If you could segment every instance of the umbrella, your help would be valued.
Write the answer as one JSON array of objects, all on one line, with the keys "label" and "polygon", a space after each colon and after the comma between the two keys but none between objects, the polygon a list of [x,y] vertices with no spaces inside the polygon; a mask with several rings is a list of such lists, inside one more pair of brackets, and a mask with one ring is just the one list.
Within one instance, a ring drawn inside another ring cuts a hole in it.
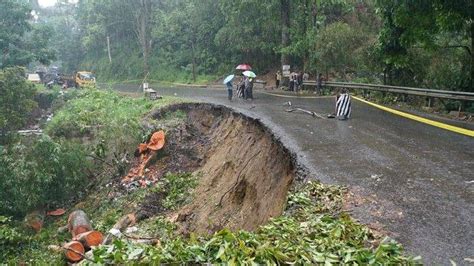
[{"label": "umbrella", "polygon": [[236,69],[239,70],[250,70],[252,69],[250,65],[246,64],[241,64],[237,66]]},{"label": "umbrella", "polygon": [[228,76],[224,79],[223,84],[227,84],[228,82],[232,81],[235,76],[236,75],[230,75]]},{"label": "umbrella", "polygon": [[256,76],[256,74],[254,72],[250,71],[245,71],[244,70],[243,75],[251,78],[255,78]]}]

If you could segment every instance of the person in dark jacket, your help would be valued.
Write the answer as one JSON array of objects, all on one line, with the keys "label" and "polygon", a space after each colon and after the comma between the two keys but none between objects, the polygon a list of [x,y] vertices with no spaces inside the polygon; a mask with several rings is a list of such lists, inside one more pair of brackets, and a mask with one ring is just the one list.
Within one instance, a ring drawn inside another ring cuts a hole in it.
[{"label": "person in dark jacket", "polygon": [[300,91],[302,87],[303,83],[303,75],[301,71],[296,74],[296,91]]},{"label": "person in dark jacket", "polygon": [[230,81],[226,83],[227,88],[228,96],[229,101],[232,101],[233,92],[233,88],[232,81]]},{"label": "person in dark jacket", "polygon": [[244,99],[248,99],[253,100],[253,79],[248,77],[245,77],[245,86]]},{"label": "person in dark jacket", "polygon": [[319,73],[317,79],[317,84],[316,89],[318,94],[321,95],[322,95],[322,86],[323,78],[321,73]]},{"label": "person in dark jacket", "polygon": [[241,77],[240,80],[237,85],[237,97],[239,98],[243,98],[244,96],[244,92],[245,82],[244,84],[245,77]]},{"label": "person in dark jacket", "polygon": [[289,91],[294,91],[295,83],[295,77],[294,73],[291,73],[289,79]]},{"label": "person in dark jacket", "polygon": [[280,71],[278,70],[276,74],[276,88],[278,89],[280,86],[280,84],[282,76]]}]

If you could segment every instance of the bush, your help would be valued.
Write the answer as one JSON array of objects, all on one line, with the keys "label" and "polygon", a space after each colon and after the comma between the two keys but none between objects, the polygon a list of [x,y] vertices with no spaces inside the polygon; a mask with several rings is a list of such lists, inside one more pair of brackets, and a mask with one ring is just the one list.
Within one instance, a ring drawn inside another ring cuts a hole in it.
[{"label": "bush", "polygon": [[51,122],[47,125],[46,132],[51,136],[57,138],[76,138],[85,144],[88,150],[95,153],[99,157],[111,159],[111,156],[119,157],[122,153],[133,150],[146,134],[142,128],[141,123],[143,116],[153,108],[162,105],[167,104],[177,100],[170,98],[166,98],[159,101],[149,101],[145,99],[140,99],[125,97],[111,91],[89,90],[85,90],[80,92],[77,99],[67,102],[61,110],[57,112]]},{"label": "bush", "polygon": [[87,147],[90,151],[94,151],[97,156],[104,158],[116,154],[131,150],[142,138],[142,132],[140,124],[140,119],[144,111],[142,104],[138,104],[138,100],[126,97],[122,97],[117,94],[112,92],[94,90],[82,91],[80,97],[66,104],[63,109],[56,113],[53,119],[46,128],[47,133],[53,137],[60,138],[77,138],[81,140],[87,139]]},{"label": "bush", "polygon": [[4,149],[0,156],[0,184],[2,184],[2,189],[0,189],[0,213],[17,216],[18,217],[22,216],[34,209],[64,205],[64,201],[69,200],[87,185],[87,171],[90,167],[89,163],[86,159],[86,155],[83,149],[78,145],[67,143],[58,143],[45,136],[37,141],[25,140]]},{"label": "bush", "polygon": [[24,235],[13,225],[10,217],[0,216],[0,247],[2,251],[0,254],[0,261],[6,262],[9,257],[10,256],[15,254],[19,249],[18,246],[30,241],[29,237]]},{"label": "bush", "polygon": [[0,143],[4,142],[4,136],[10,131],[19,129],[26,125],[29,114],[37,105],[34,100],[35,94],[35,87],[25,79],[25,73],[23,68],[14,67],[1,70],[0,71]]}]

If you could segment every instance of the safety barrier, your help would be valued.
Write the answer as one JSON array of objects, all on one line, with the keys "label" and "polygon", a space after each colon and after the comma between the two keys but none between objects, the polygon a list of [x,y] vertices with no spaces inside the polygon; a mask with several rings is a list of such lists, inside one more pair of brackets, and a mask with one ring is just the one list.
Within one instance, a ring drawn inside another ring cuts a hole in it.
[{"label": "safety barrier", "polygon": [[[457,100],[470,101],[474,101],[474,93],[472,92],[451,91],[443,90],[437,90],[418,88],[395,86],[375,84],[354,83],[340,82],[323,82],[321,86],[329,87],[333,87],[353,89],[373,90],[387,92],[421,96],[436,98],[441,98]],[[303,81],[303,86],[317,86],[317,81]]]}]

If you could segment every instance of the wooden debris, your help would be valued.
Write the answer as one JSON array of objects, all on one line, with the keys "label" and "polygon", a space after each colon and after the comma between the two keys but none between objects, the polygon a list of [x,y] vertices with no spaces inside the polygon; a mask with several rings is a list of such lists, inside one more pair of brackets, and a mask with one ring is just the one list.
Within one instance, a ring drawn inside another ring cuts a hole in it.
[{"label": "wooden debris", "polygon": [[65,257],[70,261],[72,262],[76,262],[80,261],[84,258],[85,258],[84,254],[85,250],[83,245],[78,241],[72,241],[67,243],[63,245]]},{"label": "wooden debris", "polygon": [[[116,222],[112,229],[113,230],[117,230],[120,232],[121,232],[128,227],[135,224],[137,220],[135,213],[131,213],[123,216]],[[112,236],[111,232],[110,234],[109,232],[103,242],[105,244],[106,244],[110,243]]]},{"label": "wooden debris", "polygon": [[97,231],[91,231],[83,233],[82,233],[76,236],[74,240],[76,240],[82,243],[84,247],[88,249],[95,246],[99,246],[103,241],[103,236],[101,232]]},{"label": "wooden debris", "polygon": [[26,224],[38,233],[42,229],[44,221],[44,212],[36,211],[29,213],[25,218]]},{"label": "wooden debris", "polygon": [[68,228],[69,232],[71,232],[73,238],[74,238],[78,235],[85,232],[91,231],[93,230],[89,220],[87,216],[84,211],[80,210],[76,210],[69,215],[68,224]]},{"label": "wooden debris", "polygon": [[158,238],[154,237],[145,237],[132,235],[124,233],[123,232],[123,236],[124,236],[127,238],[133,243],[139,244],[154,245],[158,246],[161,245],[161,241]]},{"label": "wooden debris", "polygon": [[[126,184],[138,179],[143,181],[139,183],[144,187],[148,186],[146,180],[144,179],[145,175],[145,170],[149,165],[157,156],[157,151],[162,149],[165,144],[165,134],[163,130],[159,130],[161,131],[154,132],[150,139],[148,143],[140,143],[135,153],[135,156],[140,156],[140,159],[138,163],[130,169],[128,174],[122,178],[122,183]],[[152,178],[150,181],[154,182],[157,181]]]},{"label": "wooden debris", "polygon": [[46,214],[46,215],[51,216],[59,216],[63,215],[66,211],[64,209],[60,208],[58,209],[57,209],[53,211],[48,211]]},{"label": "wooden debris", "polygon": [[289,108],[291,109],[286,109],[286,112],[290,112],[299,111],[305,113],[306,113],[313,116],[314,117],[321,118],[319,119],[323,119],[325,118],[321,115],[315,112],[300,108]]}]

